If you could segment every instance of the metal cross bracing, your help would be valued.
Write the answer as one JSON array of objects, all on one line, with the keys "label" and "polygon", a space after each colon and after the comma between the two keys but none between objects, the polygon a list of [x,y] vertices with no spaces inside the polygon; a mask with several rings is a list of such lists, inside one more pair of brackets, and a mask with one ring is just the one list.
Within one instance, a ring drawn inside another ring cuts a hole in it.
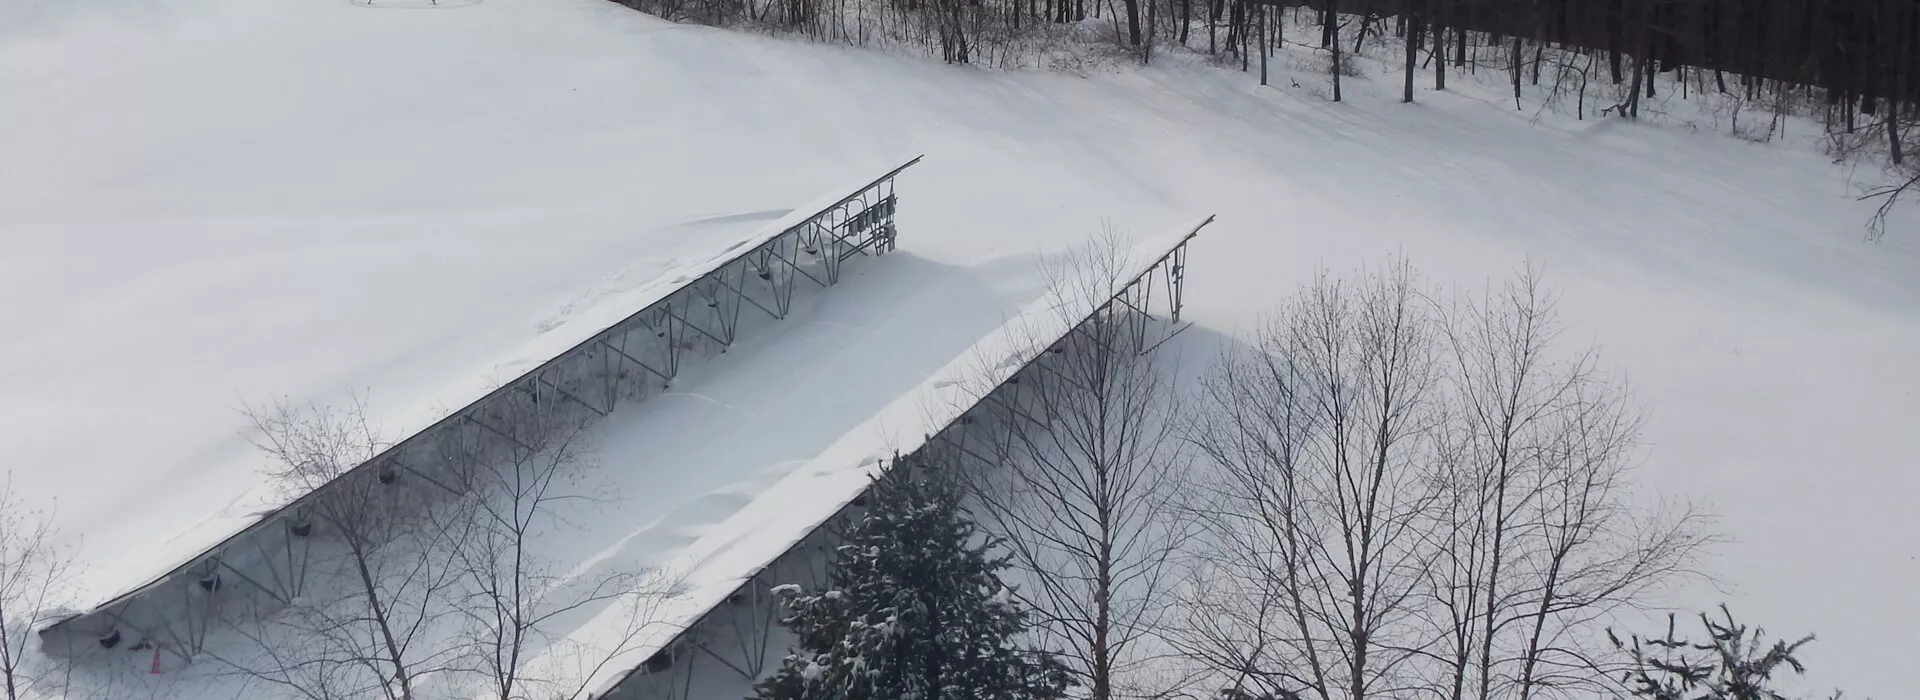
[{"label": "metal cross bracing", "polygon": [[327,584],[346,538],[323,517],[350,502],[367,512],[415,510],[465,489],[466,471],[477,460],[507,459],[542,449],[559,435],[582,428],[625,404],[654,396],[670,386],[690,360],[725,352],[752,324],[787,318],[799,291],[838,284],[847,260],[894,251],[898,234],[895,177],[921,159],[916,157],[797,221],[755,237],[754,243],[697,275],[669,282],[678,285],[654,302],[369,459],[269,513],[226,540],[145,585],[86,612],[54,622],[41,632],[47,650],[163,647],[171,655],[190,660],[201,653],[212,624],[223,616],[268,614]]},{"label": "metal cross bracing", "polygon": [[782,612],[778,585],[797,585],[814,590],[828,583],[826,564],[849,519],[842,516],[795,545],[766,566],[748,576],[748,581],[692,623],[668,645],[652,653],[609,691],[591,700],[656,700],[692,698],[735,698],[748,696],[751,684],[779,667],[795,639],[778,621]]},{"label": "metal cross bracing", "polygon": [[[1208,217],[1144,267],[1137,276],[1114,284],[1113,294],[1054,338],[1026,338],[1026,355],[1014,358],[1017,368],[909,453],[896,453],[884,468],[895,469],[905,465],[935,465],[964,470],[999,469],[1016,456],[1023,436],[1050,429],[1042,397],[1049,388],[1070,380],[1058,367],[1075,353],[1102,352],[1147,356],[1191,324],[1182,320],[1187,243],[1213,218]],[[796,543],[759,571],[750,572],[741,586],[697,620],[595,700],[695,700],[749,695],[752,683],[777,669],[794,640],[778,623],[780,611],[773,588],[790,583],[812,588],[827,581],[827,565],[846,528],[857,521],[867,504],[867,494],[861,492],[825,522],[800,535]]]}]

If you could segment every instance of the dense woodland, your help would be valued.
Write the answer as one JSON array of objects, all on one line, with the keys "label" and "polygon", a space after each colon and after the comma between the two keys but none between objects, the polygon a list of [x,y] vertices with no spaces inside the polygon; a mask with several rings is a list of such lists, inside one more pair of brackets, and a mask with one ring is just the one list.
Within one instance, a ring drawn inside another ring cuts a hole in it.
[{"label": "dense woodland", "polygon": [[1863,158],[1898,169],[1897,185],[1864,194],[1883,203],[1870,228],[1877,237],[1892,203],[1920,177],[1907,152],[1920,107],[1920,0],[618,0],[626,5],[675,21],[755,28],[830,42],[928,51],[948,62],[1068,70],[1105,62],[1150,62],[1164,51],[1198,53],[1269,80],[1267,58],[1284,45],[1320,52],[1331,100],[1341,100],[1341,76],[1359,74],[1347,57],[1360,52],[1404,65],[1404,101],[1413,101],[1422,87],[1445,90],[1449,74],[1499,72],[1509,74],[1516,107],[1529,100],[1559,107],[1576,116],[1641,117],[1643,99],[1677,87],[1684,97],[1707,97],[1729,115],[1726,131],[1753,140],[1773,139],[1785,116],[1809,117],[1827,125],[1829,151],[1838,159]]}]

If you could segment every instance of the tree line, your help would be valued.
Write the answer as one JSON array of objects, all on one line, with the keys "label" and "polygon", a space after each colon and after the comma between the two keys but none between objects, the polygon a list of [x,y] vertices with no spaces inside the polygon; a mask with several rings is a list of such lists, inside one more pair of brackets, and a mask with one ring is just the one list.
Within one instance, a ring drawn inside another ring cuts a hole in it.
[{"label": "tree line", "polygon": [[1573,114],[1640,118],[1644,101],[1663,88],[1711,98],[1732,134],[1755,140],[1774,139],[1788,116],[1810,117],[1825,124],[1831,156],[1887,164],[1895,173],[1891,186],[1871,190],[1861,197],[1882,202],[1869,224],[1870,238],[1883,234],[1886,217],[1900,197],[1920,184],[1920,168],[1907,154],[1920,113],[1920,5],[1911,0],[1095,0],[616,0],[665,19],[800,35],[817,41],[927,51],[947,62],[1023,68],[1078,70],[1090,64],[1151,61],[1164,50],[1198,53],[1269,80],[1268,58],[1285,45],[1318,51],[1334,102],[1343,99],[1341,80],[1359,73],[1349,56],[1367,51],[1403,65],[1403,101],[1415,101],[1416,86],[1430,79],[1433,89],[1445,90],[1450,72],[1506,71],[1517,108],[1526,93],[1543,104],[1571,104]]},{"label": "tree line", "polygon": [[[1645,68],[1667,72],[1683,66],[1715,70],[1717,88],[1727,91],[1726,74],[1735,74],[1743,88],[1755,90],[1763,79],[1826,89],[1832,103],[1856,102],[1865,114],[1873,114],[1878,101],[1913,102],[1920,89],[1912,78],[1920,67],[1920,54],[1913,51],[1920,36],[1920,5],[1908,0],[1862,0],[1842,2],[1808,0],[1347,0],[1345,10],[1364,14],[1377,12],[1418,18],[1436,28],[1484,32],[1494,43],[1506,36],[1565,47],[1605,51],[1612,81],[1623,82],[1628,57],[1640,57]],[[1331,8],[1336,3],[1322,0],[1315,5]]]},{"label": "tree line", "polygon": [[[1625,82],[1632,65],[1665,73],[1683,66],[1713,70],[1717,87],[1726,92],[1730,73],[1742,89],[1757,92],[1766,80],[1823,89],[1830,104],[1851,104],[1862,115],[1882,114],[1881,103],[1911,104],[1920,94],[1920,3],[1907,0],[1474,0],[682,0],[618,0],[624,4],[670,19],[721,25],[748,24],[863,45],[889,40],[949,48],[1005,42],[1026,33],[1043,33],[1048,26],[1112,18],[1118,42],[1138,50],[1157,40],[1191,46],[1196,25],[1217,33],[1208,41],[1208,51],[1243,49],[1245,39],[1259,33],[1262,13],[1302,8],[1315,11],[1317,23],[1327,26],[1325,45],[1346,25],[1365,35],[1393,20],[1394,34],[1404,36],[1409,25],[1439,40],[1434,46],[1452,51],[1456,64],[1465,64],[1470,41],[1498,45],[1508,38],[1566,49],[1604,51],[1612,82]],[[968,50],[941,51],[946,61],[969,62],[975,58]]]}]

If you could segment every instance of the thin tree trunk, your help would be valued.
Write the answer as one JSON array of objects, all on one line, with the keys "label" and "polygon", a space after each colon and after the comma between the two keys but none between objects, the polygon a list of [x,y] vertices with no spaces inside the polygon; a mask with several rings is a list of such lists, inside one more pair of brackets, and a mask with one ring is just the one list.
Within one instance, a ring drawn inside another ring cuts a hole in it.
[{"label": "thin tree trunk", "polygon": [[1373,17],[1370,4],[1364,5],[1361,14],[1362,22],[1359,30],[1354,39],[1354,43],[1351,52],[1356,54],[1362,52],[1364,40],[1371,28]]},{"label": "thin tree trunk", "polygon": [[[1422,45],[1422,17],[1416,4],[1409,12],[1404,30],[1405,40],[1405,52],[1403,95],[1403,103],[1412,103],[1414,98],[1414,85],[1417,59],[1417,55]],[[1421,0],[1410,0],[1415,3]]]},{"label": "thin tree trunk", "polygon": [[1559,591],[1560,575],[1569,553],[1570,540],[1556,547],[1544,583],[1540,602],[1536,610],[1522,669],[1519,700],[1531,700],[1533,692],[1537,686],[1536,676],[1538,663],[1542,652],[1542,641],[1546,618]]},{"label": "thin tree trunk", "polygon": [[[1512,475],[1508,446],[1503,439],[1495,458],[1498,462],[1497,476],[1493,487],[1495,491],[1492,530],[1492,540],[1488,554],[1489,565],[1483,623],[1479,664],[1479,700],[1488,700],[1491,687],[1492,646],[1497,620],[1499,597],[1497,589],[1501,577],[1508,523],[1506,510],[1508,492]],[[1511,430],[1510,422],[1502,430]]]},{"label": "thin tree trunk", "polygon": [[1904,164],[1904,156],[1899,131],[1900,125],[1895,116],[1898,112],[1897,108],[1891,106],[1885,110],[1885,126],[1888,137],[1891,163],[1897,166]]},{"label": "thin tree trunk", "polygon": [[10,643],[13,637],[7,623],[5,606],[0,606],[0,642],[8,642],[0,645],[0,675],[4,675],[5,685],[8,700],[19,700],[16,677],[18,673],[12,653],[12,647]]},{"label": "thin tree trunk", "polygon": [[1267,5],[1261,5],[1259,11],[1260,16],[1259,25],[1259,35],[1260,51],[1262,59],[1260,63],[1260,86],[1267,86],[1269,82],[1268,50],[1269,46],[1267,38]]},{"label": "thin tree trunk", "polygon": [[1208,52],[1210,56],[1218,54],[1218,24],[1224,12],[1224,0],[1213,0],[1209,4],[1208,32],[1209,46]]},{"label": "thin tree trunk", "polygon": [[1180,31],[1179,30],[1178,40],[1182,47],[1186,47],[1190,34],[1190,28],[1192,20],[1192,0],[1181,0]]},{"label": "thin tree trunk", "polygon": [[[1111,593],[1113,572],[1112,531],[1112,517],[1106,504],[1102,504],[1098,511],[1099,547],[1096,560],[1095,618],[1093,628],[1093,638],[1090,648],[1092,660],[1092,676],[1089,700],[1112,700],[1112,651],[1110,647],[1111,605]],[[1104,493],[1105,474],[1096,474],[1096,481],[1102,484],[1095,487]]]},{"label": "thin tree trunk", "polygon": [[[1469,31],[1465,22],[1459,20],[1464,20],[1464,12],[1461,17],[1456,17],[1454,31],[1455,45],[1455,64],[1456,68],[1467,65]],[[1460,6],[1456,4],[1456,11],[1460,11]]]},{"label": "thin tree trunk", "polygon": [[1512,78],[1513,96],[1517,110],[1521,110],[1523,63],[1523,46],[1521,37],[1516,35],[1513,39],[1512,61],[1511,70]]},{"label": "thin tree trunk", "polygon": [[[1900,123],[1897,116],[1901,111],[1901,101],[1905,96],[1905,81],[1906,67],[1900,64],[1905,52],[1901,51],[1905,40],[1897,40],[1887,37],[1881,37],[1881,56],[1887,56],[1885,73],[1886,98],[1881,108],[1884,126],[1887,133],[1890,159],[1892,164],[1898,166],[1904,163],[1904,155],[1899,133]],[[1909,24],[1887,20],[1886,25]]]},{"label": "thin tree trunk", "polygon": [[1631,119],[1637,119],[1639,115],[1639,110],[1641,87],[1644,77],[1648,71],[1644,70],[1641,65],[1644,61],[1644,41],[1640,41],[1641,49],[1635,57],[1635,65],[1632,71],[1632,82],[1629,87],[1629,97],[1626,106],[1627,117]]},{"label": "thin tree trunk", "polygon": [[1245,18],[1247,14],[1244,2],[1236,2],[1231,22],[1230,33],[1230,43],[1234,43],[1240,56],[1243,72],[1247,72],[1250,68],[1247,46],[1247,33],[1245,25]]},{"label": "thin tree trunk", "polygon": [[1350,584],[1351,612],[1350,643],[1352,647],[1352,657],[1348,692],[1350,700],[1366,700],[1366,672],[1368,661],[1367,654],[1370,643],[1365,627],[1367,620],[1364,613],[1366,596],[1365,586],[1361,581],[1365,578],[1365,573],[1354,576],[1354,583]]},{"label": "thin tree trunk", "polygon": [[1541,67],[1544,57],[1544,51],[1545,41],[1536,42],[1536,51],[1534,57],[1531,75],[1531,81],[1533,85],[1537,87],[1540,81]]},{"label": "thin tree trunk", "polygon": [[413,700],[411,678],[401,654],[401,647],[394,634],[386,607],[379,595],[379,589],[368,566],[364,543],[354,543],[352,556],[361,585],[368,599],[370,616],[380,633],[387,660],[393,667],[392,681],[397,683],[399,694],[396,700]]},{"label": "thin tree trunk", "polygon": [[1339,41],[1339,29],[1337,16],[1338,10],[1338,0],[1328,0],[1323,31],[1323,35],[1331,52],[1332,94],[1332,101],[1339,103],[1342,99],[1342,82],[1341,78],[1342,66],[1342,58]]},{"label": "thin tree trunk", "polygon": [[1613,0],[1611,11],[1606,14],[1607,51],[1613,84],[1618,85],[1623,82],[1623,72],[1621,44],[1624,40],[1625,8],[1624,4],[1626,0]]}]

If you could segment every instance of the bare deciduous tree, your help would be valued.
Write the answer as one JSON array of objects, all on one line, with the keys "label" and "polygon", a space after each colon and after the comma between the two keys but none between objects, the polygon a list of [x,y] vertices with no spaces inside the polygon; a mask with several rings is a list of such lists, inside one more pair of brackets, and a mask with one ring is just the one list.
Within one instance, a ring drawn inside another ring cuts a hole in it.
[{"label": "bare deciduous tree", "polygon": [[1701,515],[1688,509],[1637,511],[1626,471],[1637,443],[1639,421],[1619,388],[1604,380],[1590,351],[1562,362],[1550,352],[1559,330],[1555,304],[1529,270],[1477,302],[1457,302],[1442,312],[1448,324],[1450,418],[1439,460],[1449,495],[1436,529],[1450,545],[1439,556],[1448,566],[1438,580],[1436,599],[1446,609],[1444,635],[1449,646],[1447,698],[1463,697],[1467,689],[1477,689],[1476,697],[1533,697],[1548,687],[1564,691],[1597,683],[1595,621],[1624,607],[1643,605],[1653,588],[1694,572],[1689,567],[1711,539]]},{"label": "bare deciduous tree", "polygon": [[[441,529],[465,534],[452,544],[461,594],[449,607],[458,619],[456,636],[467,658],[465,672],[482,678],[485,697],[506,700],[532,696],[562,700],[585,694],[584,682],[605,665],[625,652],[652,621],[652,611],[675,586],[660,572],[639,572],[602,564],[582,570],[569,570],[546,554],[556,535],[575,525],[568,518],[607,504],[609,496],[593,486],[589,469],[593,464],[584,442],[587,419],[575,405],[556,400],[516,402],[505,423],[507,435],[476,433],[477,440],[443,446],[444,460],[461,466],[450,472],[461,495],[457,506],[433,511]],[[608,638],[581,641],[557,636],[556,623],[584,617],[612,605],[628,624]],[[529,667],[535,658],[551,662],[565,658],[571,667]]]},{"label": "bare deciduous tree", "polygon": [[16,497],[10,482],[0,489],[0,680],[4,681],[5,699],[12,700],[57,692],[62,685],[58,676],[38,657],[30,655],[28,646],[35,637],[35,632],[57,605],[64,602],[62,596],[71,583],[72,559],[70,552],[58,544],[50,513],[29,508]]},{"label": "bare deciduous tree", "polygon": [[214,656],[241,675],[314,700],[373,696],[396,700],[413,700],[422,676],[456,669],[461,650],[446,640],[441,627],[451,613],[447,604],[461,578],[457,545],[469,536],[472,527],[436,515],[450,504],[418,489],[394,487],[399,475],[387,469],[351,471],[376,456],[387,446],[368,419],[363,400],[344,407],[299,406],[281,402],[267,409],[246,409],[257,433],[256,446],[271,460],[267,473],[291,500],[327,488],[308,500],[297,526],[308,528],[309,564],[284,582],[280,603],[230,619],[237,635],[249,643]]},{"label": "bare deciduous tree", "polygon": [[1360,698],[1399,691],[1411,651],[1402,647],[1427,563],[1421,520],[1439,498],[1423,456],[1432,445],[1438,406],[1437,328],[1425,313],[1408,269],[1401,267],[1352,287],[1324,277],[1267,327],[1249,352],[1230,354],[1204,385],[1206,404],[1192,440],[1215,463],[1214,477],[1195,507],[1207,532],[1196,555],[1199,600],[1183,629],[1183,646],[1199,659],[1268,694],[1300,693],[1318,698]]},{"label": "bare deciduous tree", "polygon": [[1595,642],[1608,615],[1645,606],[1657,587],[1693,573],[1690,566],[1711,538],[1693,511],[1636,510],[1626,472],[1636,442],[1637,420],[1621,393],[1598,372],[1591,352],[1562,363],[1549,352],[1558,327],[1552,304],[1530,272],[1478,303],[1435,304],[1417,288],[1415,274],[1403,263],[1352,286],[1322,276],[1260,334],[1253,348],[1229,353],[1204,384],[1205,404],[1192,438],[1213,463],[1209,486],[1193,506],[1207,532],[1197,550],[1177,637],[1184,652],[1237,689],[1326,700],[1422,695],[1448,700],[1563,696],[1607,683]]},{"label": "bare deciduous tree", "polygon": [[[608,561],[573,567],[547,554],[576,518],[606,506],[610,496],[594,488],[585,434],[596,411],[547,382],[532,382],[542,388],[498,392],[486,408],[475,408],[405,458],[419,464],[400,464],[370,424],[362,401],[343,408],[278,405],[267,411],[248,410],[259,435],[257,444],[273,461],[268,473],[296,503],[295,522],[312,548],[308,563],[277,582],[270,603],[232,616],[234,630],[247,644],[216,656],[238,675],[314,700],[372,697],[407,700],[452,693],[505,700],[581,697],[588,679],[624,655],[654,621],[652,612],[675,586],[660,572],[637,572]],[[613,621],[583,640],[566,633],[593,617]]]},{"label": "bare deciduous tree", "polygon": [[[1140,669],[1149,652],[1142,642],[1154,632],[1167,601],[1172,556],[1185,534],[1175,505],[1183,487],[1187,455],[1175,432],[1173,392],[1151,354],[1136,346],[1129,331],[1131,311],[1116,304],[1081,324],[1039,362],[1037,374],[1019,381],[1016,407],[1026,424],[998,447],[1004,469],[982,476],[974,488],[983,523],[1007,544],[1024,584],[1019,593],[1095,700],[1152,690],[1144,687],[1157,673]],[[1078,322],[1078,315],[1106,301],[1128,283],[1126,252],[1119,237],[1110,231],[1051,272],[1053,293],[1063,301],[1063,323]]]}]

